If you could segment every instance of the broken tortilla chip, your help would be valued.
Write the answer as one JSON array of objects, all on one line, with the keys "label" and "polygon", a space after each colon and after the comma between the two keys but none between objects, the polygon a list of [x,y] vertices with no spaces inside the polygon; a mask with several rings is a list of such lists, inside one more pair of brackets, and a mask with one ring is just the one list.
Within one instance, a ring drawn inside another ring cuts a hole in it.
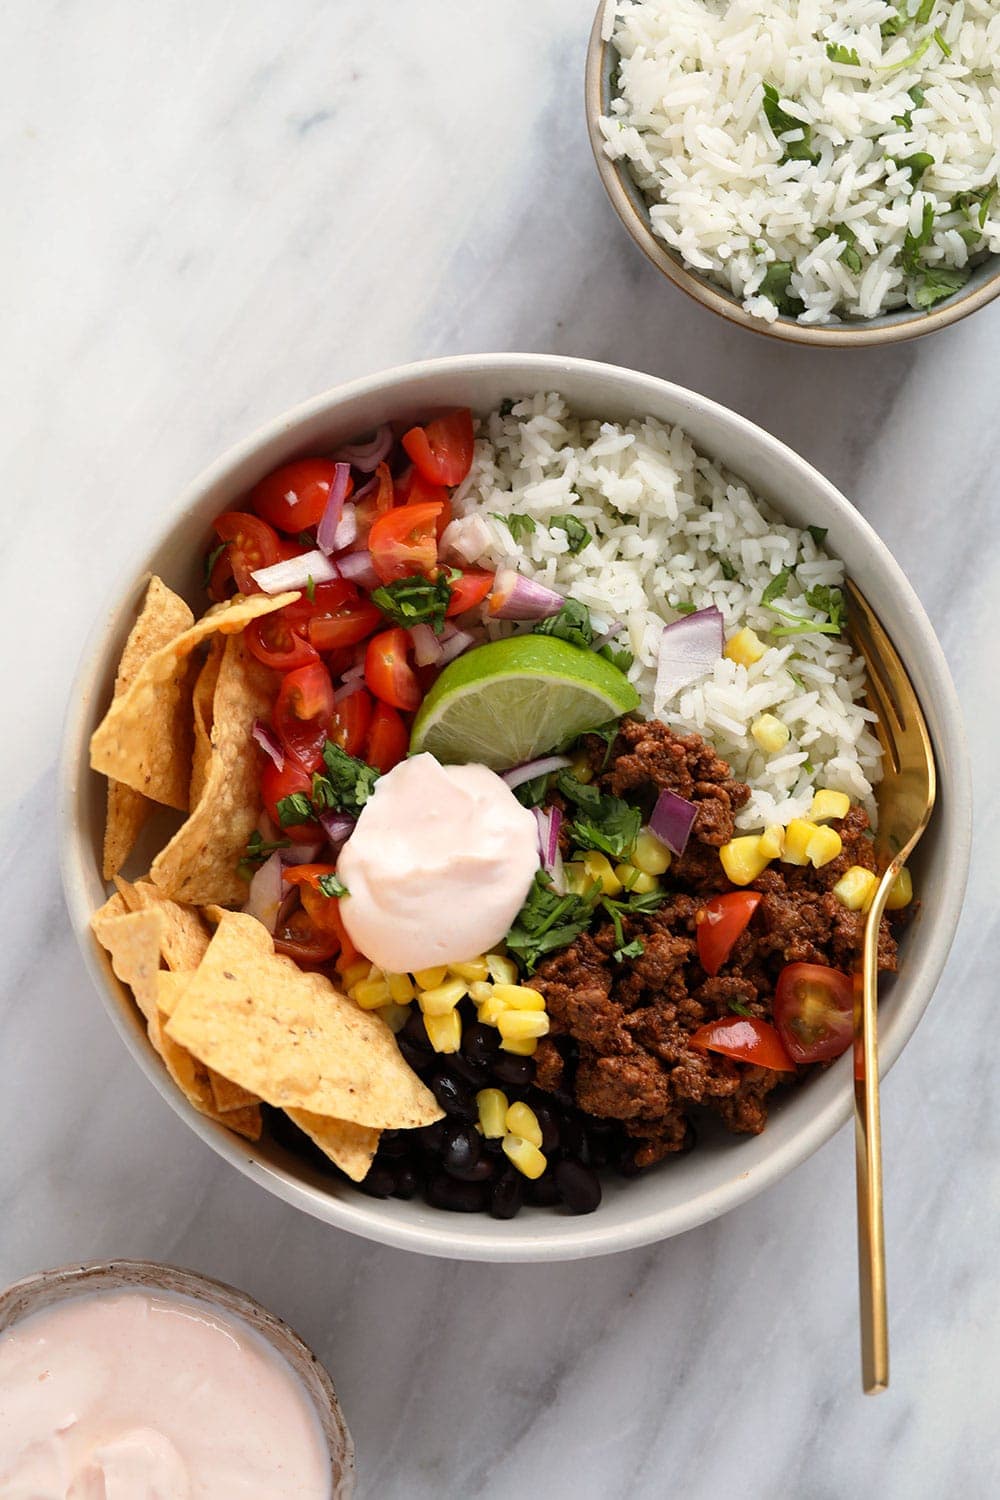
[{"label": "broken tortilla chip", "polygon": [[191,977],[166,1026],[166,1033],[223,1076],[239,1083],[270,1104],[378,1128],[412,1128],[430,1123],[443,1115],[432,1094],[404,1062],[389,1027],[373,1013],[362,1010],[320,973],[302,971],[292,960],[274,952],[271,936],[260,922],[245,913],[226,912],[198,969]]},{"label": "broken tortilla chip", "polygon": [[190,789],[190,807],[195,808],[201,798],[207,777],[212,748],[211,737],[214,697],[222,658],[223,640],[217,636],[212,639],[208,654],[195,681],[192,698],[193,726],[193,750]]},{"label": "broken tortilla chip", "polygon": [[104,915],[103,911],[93,914],[91,925],[97,939],[108,952],[116,976],[131,988],[140,1010],[147,1022],[157,1014],[158,1002],[157,979],[160,961],[163,921],[159,913],[151,911],[125,913],[118,915]]},{"label": "broken tortilla chip", "polygon": [[380,1130],[338,1119],[317,1115],[301,1109],[290,1109],[286,1111],[291,1120],[343,1171],[354,1181],[361,1181],[367,1174],[375,1155],[381,1135]]},{"label": "broken tortilla chip", "polygon": [[116,876],[118,892],[130,911],[155,910],[163,917],[162,956],[170,970],[182,972],[195,971],[207,951],[210,935],[196,910],[168,898],[147,879],[131,884]]},{"label": "broken tortilla chip", "polygon": [[192,757],[191,679],[194,666],[192,653],[198,644],[216,632],[228,635],[239,633],[251,622],[299,599],[298,591],[272,596],[262,594],[237,598],[200,619],[144,660],[129,688],[116,698],[90,740],[91,767],[131,787],[150,799],[183,810],[188,810]]},{"label": "broken tortilla chip", "polygon": [[242,905],[247,896],[247,884],[237,869],[260,813],[260,753],[251,733],[256,719],[267,716],[275,698],[276,675],[253,657],[241,635],[235,635],[226,640],[214,695],[211,751],[201,798],[188,819],[154,860],[149,877],[164,894],[179,901],[196,904]]}]

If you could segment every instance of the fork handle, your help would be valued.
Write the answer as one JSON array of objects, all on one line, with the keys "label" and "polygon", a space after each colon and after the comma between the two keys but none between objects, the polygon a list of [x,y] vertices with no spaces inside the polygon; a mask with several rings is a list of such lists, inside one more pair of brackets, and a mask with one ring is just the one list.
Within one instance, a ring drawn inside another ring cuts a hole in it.
[{"label": "fork handle", "polygon": [[889,1381],[889,1359],[884,1236],[882,1163],[877,1032],[878,936],[883,912],[896,872],[893,867],[883,876],[867,917],[861,970],[855,981],[855,1132],[860,1319],[862,1378],[866,1394],[886,1389]]}]

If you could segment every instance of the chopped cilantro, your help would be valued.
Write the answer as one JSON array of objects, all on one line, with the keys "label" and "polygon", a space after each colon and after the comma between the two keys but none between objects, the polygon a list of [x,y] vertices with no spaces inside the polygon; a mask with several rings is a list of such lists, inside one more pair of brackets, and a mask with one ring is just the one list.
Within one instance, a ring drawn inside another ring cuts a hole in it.
[{"label": "chopped cilantro", "polygon": [[569,597],[557,613],[539,622],[534,626],[534,633],[553,636],[583,649],[590,649],[593,643],[594,633],[589,611],[582,603]]},{"label": "chopped cilantro", "polygon": [[405,577],[382,585],[372,591],[371,600],[385,616],[395,624],[405,628],[418,623],[429,623],[437,634],[441,633],[452,592],[451,583],[455,575],[454,571],[448,578],[443,572],[434,582],[419,575]]},{"label": "chopped cilantro", "polygon": [[935,28],[932,36],[945,56],[949,58],[952,54],[952,50],[939,28]]},{"label": "chopped cilantro", "polygon": [[255,870],[261,866],[273,852],[290,846],[290,840],[284,839],[266,842],[258,830],[254,830],[249,837],[243,856],[237,866],[238,873],[245,879],[249,880]]},{"label": "chopped cilantro", "polygon": [[810,777],[814,774],[815,768],[811,762],[807,760],[802,765],[802,769],[805,774]]},{"label": "chopped cilantro", "polygon": [[958,268],[936,267],[925,269],[917,282],[912,297],[912,305],[918,308],[927,310],[961,289],[969,279],[971,272],[969,267]]},{"label": "chopped cilantro", "polygon": [[794,567],[786,566],[773,578],[763,591],[761,598],[761,604],[765,606],[769,605],[776,599],[786,595],[788,583],[794,574]]},{"label": "chopped cilantro", "polygon": [[731,1012],[744,1017],[752,1017],[752,1012],[745,1004],[737,1000],[730,999],[728,1003],[728,1007]]},{"label": "chopped cilantro", "polygon": [[568,830],[574,842],[579,848],[597,850],[622,859],[634,846],[641,823],[641,811],[617,797],[599,792],[594,786],[580,782],[568,772],[562,772],[557,779],[558,790],[577,809]]},{"label": "chopped cilantro", "polygon": [[775,261],[769,267],[758,289],[759,294],[767,297],[774,302],[780,312],[790,316],[796,315],[804,310],[804,303],[793,293],[789,290],[793,267],[792,262],[782,261]]},{"label": "chopped cilantro", "polygon": [[806,685],[802,677],[791,669],[786,667],[789,676],[797,688],[802,692],[806,692]]},{"label": "chopped cilantro", "polygon": [[685,616],[692,614],[696,612],[696,604],[689,602],[676,603],[672,606],[676,613]]},{"label": "chopped cilantro", "polygon": [[[876,72],[890,73],[897,72],[916,65],[924,56],[934,40],[934,35],[930,34],[910,54],[894,64],[883,65],[877,68]],[[890,34],[883,29],[883,35]]]},{"label": "chopped cilantro", "polygon": [[975,218],[981,230],[985,228],[989,215],[991,205],[997,191],[997,183],[993,184],[980,190],[960,193],[951,203],[952,212],[964,212]]},{"label": "chopped cilantro", "polygon": [[541,805],[547,794],[549,786],[550,773],[546,773],[519,784],[514,790],[514,797],[524,806],[530,809]]},{"label": "chopped cilantro", "polygon": [[728,581],[733,581],[737,576],[737,571],[734,565],[726,558],[716,553],[716,560],[719,564],[723,577]]},{"label": "chopped cilantro", "polygon": [[335,871],[318,877],[317,884],[320,891],[326,896],[332,898],[349,894],[348,889],[339,878]]},{"label": "chopped cilantro", "polygon": [[592,736],[603,740],[605,744],[605,752],[602,764],[600,769],[602,772],[607,768],[618,733],[620,720],[615,719],[586,732],[586,737]]},{"label": "chopped cilantro", "polygon": [[832,43],[827,44],[826,51],[827,57],[833,62],[847,66],[860,67],[861,63],[857,50],[849,48],[843,45]]},{"label": "chopped cilantro", "polygon": [[826,613],[835,633],[839,633],[843,622],[844,614],[844,604],[842,592],[839,588],[826,585],[817,585],[806,591],[805,600],[813,608]]},{"label": "chopped cilantro", "polygon": [[221,555],[230,544],[230,541],[222,541],[219,545],[209,551],[206,555],[204,565],[204,584],[207,589],[210,582],[212,573],[215,565]]},{"label": "chopped cilantro", "polygon": [[807,591],[804,596],[806,604],[828,615],[827,621],[817,622],[804,619],[802,615],[785,609],[773,603],[769,605],[773,612],[791,624],[774,628],[770,633],[779,637],[785,637],[811,633],[828,634],[840,634],[844,616],[843,596],[838,588],[825,585],[817,585]]},{"label": "chopped cilantro", "polygon": [[528,974],[532,973],[544,955],[568,946],[588,927],[592,913],[592,904],[585,898],[571,893],[561,896],[555,891],[546,872],[538,870],[526,900],[507,935],[506,942],[508,952],[517,958]]},{"label": "chopped cilantro", "polygon": [[591,532],[576,516],[569,515],[554,519],[550,524],[550,530],[559,529],[566,533],[568,545],[569,555],[576,555],[593,540]]},{"label": "chopped cilantro", "polygon": [[297,542],[308,550],[315,550],[316,546],[316,538],[307,531],[301,531],[297,536]]},{"label": "chopped cilantro", "polygon": [[924,174],[935,162],[935,158],[928,152],[916,152],[907,157],[896,160],[896,166],[902,170],[910,170],[911,180],[914,188],[918,186]]},{"label": "chopped cilantro", "polygon": [[502,513],[492,512],[489,514],[506,526],[514,542],[521,542],[527,536],[535,532],[538,524],[533,517],[524,513],[513,513],[507,516]]},{"label": "chopped cilantro", "polygon": [[829,528],[812,525],[808,525],[806,529],[818,547],[822,547],[825,543]]},{"label": "chopped cilantro", "polygon": [[914,21],[915,25],[920,26],[925,25],[930,19],[935,6],[936,0],[921,0],[921,3],[914,17]]},{"label": "chopped cilantro", "polygon": [[624,960],[641,956],[645,950],[645,946],[641,939],[636,938],[630,942],[619,947],[614,950],[614,958],[619,962]]},{"label": "chopped cilantro", "polygon": [[295,792],[281,799],[276,803],[276,809],[281,827],[293,826],[310,821],[314,816],[314,810],[309,797],[303,792]]},{"label": "chopped cilantro", "polygon": [[315,601],[316,584],[312,574],[308,575],[305,590],[307,598],[311,603]]},{"label": "chopped cilantro", "polygon": [[328,738],[323,749],[323,757],[327,774],[324,778],[318,771],[314,776],[313,787],[314,799],[318,789],[323,806],[357,814],[369,798],[380,773],[377,769],[350,755]]},{"label": "chopped cilantro", "polygon": [[913,107],[921,107],[924,101],[924,90],[916,85],[907,90],[913,106],[902,114],[893,117],[893,122],[903,129],[908,131],[912,129],[912,111]]},{"label": "chopped cilantro", "polygon": [[922,269],[921,251],[930,241],[933,235],[935,216],[934,204],[929,201],[924,205],[920,230],[916,235],[908,230],[905,237],[901,257],[903,267],[907,274],[917,275]]},{"label": "chopped cilantro", "polygon": [[[809,124],[791,115],[781,107],[779,91],[771,83],[763,83],[762,109],[768,122],[782,147],[782,161],[795,160],[807,160],[816,165],[820,159],[819,154],[812,151],[812,132]],[[801,132],[801,139],[790,142],[779,141],[781,136],[792,131]]]}]

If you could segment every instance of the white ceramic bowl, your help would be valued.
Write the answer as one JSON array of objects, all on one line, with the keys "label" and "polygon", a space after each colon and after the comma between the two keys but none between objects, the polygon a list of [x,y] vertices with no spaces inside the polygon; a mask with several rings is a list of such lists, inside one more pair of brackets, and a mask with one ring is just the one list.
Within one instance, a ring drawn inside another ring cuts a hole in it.
[{"label": "white ceramic bowl", "polygon": [[683,426],[701,451],[729,466],[795,524],[829,527],[829,545],[879,612],[916,686],[934,739],[941,790],[939,805],[913,865],[922,907],[904,943],[901,973],[884,986],[880,1028],[883,1069],[893,1064],[925,1009],[944,965],[960,913],[970,850],[970,779],[960,711],[943,654],[928,619],[902,572],[871,527],[831,484],[785,446],[749,422],[705,398],[654,377],[599,363],[542,355],[502,354],[445,358],[374,375],[320,395],[250,436],[208,469],[153,528],[148,546],[95,624],[71,698],[64,743],[61,813],[64,883],[73,926],[106,1008],[135,1059],[171,1105],[213,1149],[266,1189],[329,1223],[395,1246],[455,1258],[506,1261],[560,1260],[618,1251],[675,1235],[732,1209],[783,1176],[823,1144],[848,1117],[851,1109],[850,1056],[775,1102],[766,1131],[758,1137],[709,1136],[687,1155],[632,1181],[606,1183],[603,1206],[592,1216],[575,1218],[545,1209],[525,1210],[510,1222],[433,1210],[420,1202],[378,1201],[325,1177],[271,1142],[250,1145],[196,1113],[173,1087],[147,1040],[140,1017],[89,932],[89,916],[107,895],[99,872],[105,796],[104,780],[88,770],[87,739],[109,700],[115,667],[148,571],[154,570],[196,606],[202,599],[200,569],[212,518],[236,502],[265,472],[294,457],[327,450],[388,418],[419,419],[435,408],[465,405],[484,413],[508,397],[556,389],[581,413],[620,420],[643,414]]}]

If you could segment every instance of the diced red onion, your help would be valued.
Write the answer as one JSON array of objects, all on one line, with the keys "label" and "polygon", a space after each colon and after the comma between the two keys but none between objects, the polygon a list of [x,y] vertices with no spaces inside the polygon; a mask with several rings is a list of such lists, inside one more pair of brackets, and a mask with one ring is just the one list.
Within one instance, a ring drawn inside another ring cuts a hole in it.
[{"label": "diced red onion", "polygon": [[495,619],[536,620],[546,618],[559,612],[564,603],[564,598],[555,591],[508,568],[504,568],[497,571],[489,600],[489,612]]},{"label": "diced red onion", "polygon": [[354,504],[348,503],[344,507],[342,516],[333,538],[333,551],[338,552],[345,550],[354,543],[358,535],[358,524],[356,508]]},{"label": "diced red onion", "polygon": [[337,567],[341,576],[364,587],[373,588],[378,586],[379,580],[371,561],[370,553],[366,550],[350,552],[337,559]]},{"label": "diced red onion", "polygon": [[674,853],[679,856],[684,853],[697,813],[695,804],[673,792],[666,789],[661,791],[649,821],[649,827],[652,833]]},{"label": "diced red onion", "polygon": [[322,843],[318,842],[314,844],[293,844],[289,847],[280,851],[282,866],[286,868],[300,865],[315,863],[322,849]]},{"label": "diced red onion", "polygon": [[380,462],[387,456],[393,446],[393,434],[390,424],[383,424],[376,431],[371,439],[366,443],[355,442],[341,446],[333,455],[335,461],[351,465],[365,473],[372,473]]},{"label": "diced red onion", "polygon": [[345,679],[334,693],[334,702],[339,703],[361,691],[365,687],[363,675]]},{"label": "diced red onion", "polygon": [[624,623],[620,621],[614,621],[607,629],[592,641],[592,650],[596,652],[601,649],[613,639],[618,636],[624,628]]},{"label": "diced red onion", "polygon": [[441,644],[439,663],[443,666],[460,655],[468,648],[475,644],[475,637],[471,632],[456,630],[446,641]]},{"label": "diced red onion", "polygon": [[317,528],[317,543],[320,550],[327,556],[337,550],[335,538],[343,513],[350,475],[350,464],[345,462],[335,462],[333,479],[330,484],[324,511]]},{"label": "diced red onion", "polygon": [[285,752],[280,742],[272,729],[258,718],[254,724],[252,731],[252,737],[270,758],[278,772],[283,771],[285,760]]},{"label": "diced red onion", "polygon": [[559,847],[559,834],[563,816],[560,809],[554,807],[549,809],[535,808],[534,812],[538,828],[539,851],[542,867],[549,875],[555,888],[559,894],[565,894],[565,879],[562,859]]},{"label": "diced red onion", "polygon": [[336,811],[327,811],[319,814],[319,821],[331,844],[336,851],[350,836],[354,829],[356,820],[349,814]]},{"label": "diced red onion", "polygon": [[712,606],[683,617],[664,627],[659,647],[657,676],[654,697],[656,705],[662,706],[679,691],[705,675],[723,654],[725,642],[723,616],[718,608]]},{"label": "diced red onion", "polygon": [[279,910],[283,899],[282,878],[282,863],[278,852],[273,852],[254,874],[251,881],[247,900],[243,907],[243,912],[252,916],[264,924],[270,933],[274,932]]},{"label": "diced red onion", "polygon": [[316,584],[334,580],[339,576],[337,566],[321,551],[316,549],[250,573],[253,579],[264,593],[274,595],[290,590],[304,590],[311,581]]},{"label": "diced red onion", "polygon": [[436,665],[441,661],[443,649],[440,639],[436,636],[431,626],[426,623],[419,623],[409,628],[409,632],[414,648],[415,663],[420,667]]},{"label": "diced red onion", "polygon": [[518,786],[535,778],[569,766],[571,762],[568,757],[561,755],[552,755],[527,762],[501,773],[503,779],[512,790]]}]

